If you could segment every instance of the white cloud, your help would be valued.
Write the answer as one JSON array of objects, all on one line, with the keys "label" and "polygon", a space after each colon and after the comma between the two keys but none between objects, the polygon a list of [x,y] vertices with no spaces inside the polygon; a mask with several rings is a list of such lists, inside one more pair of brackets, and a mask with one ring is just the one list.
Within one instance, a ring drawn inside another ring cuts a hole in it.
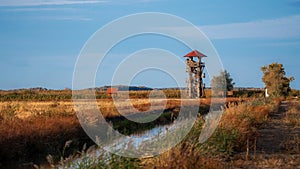
[{"label": "white cloud", "polygon": [[248,38],[287,38],[300,37],[300,14],[291,16],[267,20],[254,21],[241,23],[234,23],[218,25],[201,26],[199,27],[203,32],[207,34],[209,38],[214,39],[225,39]]},{"label": "white cloud", "polygon": [[111,0],[110,2],[111,4],[120,5],[128,5],[136,3],[149,3],[154,2],[161,1],[163,0]]},{"label": "white cloud", "polygon": [[124,0],[120,1],[114,0],[1,0],[0,2],[0,6],[21,7],[19,6],[37,6],[56,5],[63,5],[82,4],[93,4],[100,3],[119,4],[123,4],[142,3],[146,3],[158,1],[162,1],[160,0]]},{"label": "white cloud", "polygon": [[1,0],[0,2],[0,6],[35,6],[52,5],[64,5],[81,4],[87,4],[104,3],[109,1],[99,0]]},{"label": "white cloud", "polygon": [[50,8],[46,7],[40,8],[42,7],[21,7],[17,8],[12,8],[4,9],[1,11],[14,12],[28,12],[43,11],[65,11],[69,10],[67,11],[73,10],[73,11],[77,9],[73,8],[58,8],[52,7]]},{"label": "white cloud", "polygon": [[162,1],[160,0],[133,0],[133,2],[138,2],[145,3],[149,2]]},{"label": "white cloud", "polygon": [[279,18],[267,20],[260,20],[247,22],[237,23],[232,23],[216,25],[209,25],[190,27],[191,26],[185,27],[186,26],[175,25],[172,27],[163,27],[153,28],[154,30],[161,31],[166,31],[180,34],[184,33],[185,38],[195,38],[195,28],[199,28],[204,33],[211,39],[228,39],[251,38],[289,38],[300,37],[300,15],[295,15]]},{"label": "white cloud", "polygon": [[274,47],[289,46],[300,46],[300,42],[268,42],[270,43],[264,43],[259,45],[262,46],[267,46]]},{"label": "white cloud", "polygon": [[89,21],[93,20],[92,18],[80,16],[63,16],[59,17],[37,17],[37,19],[46,20],[50,20],[65,21]]}]

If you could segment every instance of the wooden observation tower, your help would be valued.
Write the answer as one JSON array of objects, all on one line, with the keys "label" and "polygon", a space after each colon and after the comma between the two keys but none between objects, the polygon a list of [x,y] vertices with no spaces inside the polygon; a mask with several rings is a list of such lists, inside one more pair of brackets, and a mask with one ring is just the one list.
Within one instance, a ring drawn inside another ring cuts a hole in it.
[{"label": "wooden observation tower", "polygon": [[187,82],[188,94],[189,98],[196,98],[205,97],[205,93],[204,91],[205,85],[203,82],[203,78],[205,78],[204,70],[205,64],[206,63],[200,61],[204,57],[208,57],[196,50],[193,51],[185,55],[184,57],[186,57],[186,71],[188,74]]}]

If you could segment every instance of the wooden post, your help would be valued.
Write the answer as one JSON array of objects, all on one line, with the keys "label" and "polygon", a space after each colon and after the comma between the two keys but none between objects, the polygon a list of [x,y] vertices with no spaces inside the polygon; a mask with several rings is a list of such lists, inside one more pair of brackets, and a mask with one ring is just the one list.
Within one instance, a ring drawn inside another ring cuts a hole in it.
[{"label": "wooden post", "polygon": [[246,155],[245,160],[248,161],[249,151],[249,137],[247,135],[247,141],[246,145],[247,143],[246,148]]}]

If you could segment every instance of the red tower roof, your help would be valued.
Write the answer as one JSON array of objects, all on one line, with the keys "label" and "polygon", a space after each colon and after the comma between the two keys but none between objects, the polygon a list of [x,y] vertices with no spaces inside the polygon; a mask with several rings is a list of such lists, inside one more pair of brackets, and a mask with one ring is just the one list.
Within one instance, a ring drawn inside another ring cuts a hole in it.
[{"label": "red tower roof", "polygon": [[207,57],[207,56],[196,50],[193,50],[193,51],[185,55],[184,57]]}]

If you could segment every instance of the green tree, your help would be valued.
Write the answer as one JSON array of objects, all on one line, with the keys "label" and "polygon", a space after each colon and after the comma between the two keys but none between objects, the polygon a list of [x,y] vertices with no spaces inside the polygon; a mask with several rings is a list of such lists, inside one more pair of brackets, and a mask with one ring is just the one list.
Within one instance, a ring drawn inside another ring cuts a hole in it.
[{"label": "green tree", "polygon": [[230,73],[225,70],[226,71],[221,71],[219,75],[217,76],[213,76],[213,77],[211,81],[211,88],[218,93],[220,93],[222,90],[224,93],[224,94],[228,91],[229,91],[233,90],[235,83],[234,83],[232,78],[231,77]]},{"label": "green tree", "polygon": [[285,71],[283,65],[278,63],[272,63],[272,64],[261,67],[261,69],[264,75],[263,74],[262,80],[265,84],[265,85],[268,90],[268,94],[273,97],[288,96],[288,95],[291,90],[290,86],[290,82],[294,80],[294,77],[286,77],[285,75]]}]

